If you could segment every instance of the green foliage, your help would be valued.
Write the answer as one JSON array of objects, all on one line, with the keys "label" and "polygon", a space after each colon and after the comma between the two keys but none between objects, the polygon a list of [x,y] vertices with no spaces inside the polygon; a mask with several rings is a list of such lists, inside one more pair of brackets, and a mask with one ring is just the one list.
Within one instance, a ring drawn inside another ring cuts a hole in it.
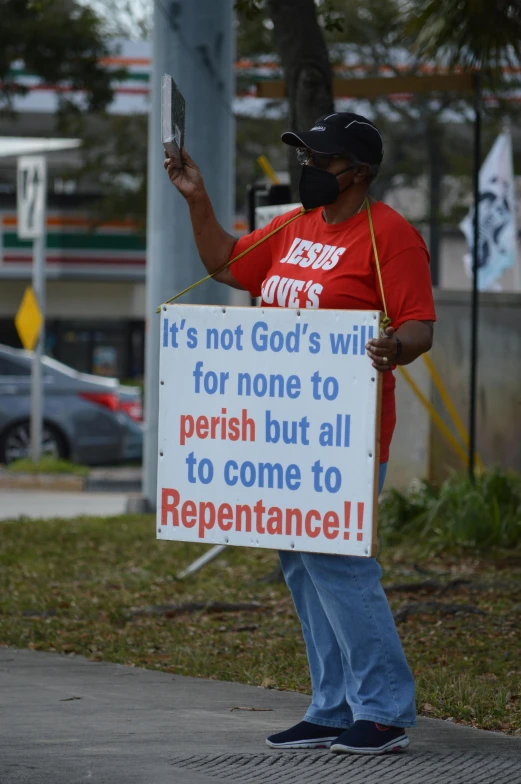
[{"label": "green foliage", "polygon": [[239,14],[244,16],[246,19],[251,20],[256,18],[264,12],[264,4],[263,0],[238,0],[234,5],[235,11]]},{"label": "green foliage", "polygon": [[49,456],[43,455],[39,462],[35,463],[31,460],[27,458],[16,460],[10,463],[7,467],[8,472],[35,474],[43,473],[50,474],[70,474],[82,477],[88,476],[90,470],[87,466],[76,464],[64,459],[59,459]]},{"label": "green foliage", "polygon": [[[253,54],[264,54],[270,51],[273,47],[271,32],[273,25],[269,16],[268,5],[265,0],[238,0],[233,4],[239,18],[238,35],[238,56],[245,56]],[[345,28],[344,11],[341,0],[314,0],[316,8],[318,22],[324,31],[330,34],[337,35],[343,33]]]},{"label": "green foliage", "polygon": [[[10,109],[14,95],[26,92],[25,88],[17,83],[13,65],[23,61],[25,72],[35,74],[47,83],[84,91],[89,109],[93,111],[103,110],[111,101],[113,94],[111,82],[114,77],[99,61],[110,54],[101,21],[89,7],[83,7],[73,0],[2,0],[0,12],[0,109]],[[65,93],[59,92],[58,97],[62,111],[77,109]],[[122,70],[116,77],[124,75]]]},{"label": "green foliage", "polygon": [[338,0],[315,0],[317,8],[317,14],[319,22],[326,32],[332,32],[343,33],[345,29],[345,22],[343,13],[339,9],[339,4]]},{"label": "green foliage", "polygon": [[146,224],[147,192],[148,117],[144,114],[126,115],[112,115],[105,112],[94,115],[70,115],[61,125],[70,135],[82,138],[82,167],[70,174],[87,190],[101,193],[101,197],[89,205],[93,225],[112,220],[130,220],[136,223],[139,232],[143,232]]},{"label": "green foliage", "polygon": [[392,58],[389,51],[391,47],[410,46],[411,41],[404,39],[404,30],[403,17],[400,10],[400,3],[395,0],[365,0],[360,4],[354,4],[346,0],[336,0],[336,11],[343,21],[341,36],[333,29],[329,30],[328,41],[332,43],[348,43],[363,47],[366,61],[364,65],[369,68],[378,66],[383,63],[389,65]]},{"label": "green foliage", "polygon": [[477,477],[474,485],[466,478],[454,477],[446,481],[437,489],[424,481],[407,493],[392,490],[386,494],[380,508],[380,532],[384,542],[397,544],[410,542],[426,553],[463,551],[486,552],[491,548],[498,547],[511,548],[521,544],[521,479],[518,475],[494,470]]},{"label": "green foliage", "polygon": [[411,0],[407,9],[410,16],[409,31],[417,35],[417,46],[419,51],[429,56],[448,57],[452,64],[470,68],[479,68],[486,72],[495,72],[504,61],[516,66],[521,58],[521,5],[518,0],[448,0]]}]

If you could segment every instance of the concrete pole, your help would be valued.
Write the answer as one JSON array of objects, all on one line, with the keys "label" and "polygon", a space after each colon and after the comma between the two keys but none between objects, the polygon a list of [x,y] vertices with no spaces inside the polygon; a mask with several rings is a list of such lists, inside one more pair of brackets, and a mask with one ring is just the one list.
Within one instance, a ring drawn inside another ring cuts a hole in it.
[{"label": "concrete pole", "polygon": [[[151,90],[152,95],[149,128],[147,262],[145,394],[145,418],[146,424],[143,491],[149,509],[156,506],[158,442],[159,335],[160,317],[154,312],[161,303],[203,276],[205,272],[199,259],[193,239],[187,206],[170,182],[163,168],[164,155],[161,140],[161,105],[160,84],[162,75],[167,72],[174,78],[186,101],[186,123],[185,146],[201,170],[218,219],[227,231],[232,232],[234,207],[234,124],[232,102],[235,92],[233,64],[235,55],[234,36],[233,0],[154,0],[153,64]],[[231,300],[231,290],[210,280],[183,298],[183,303],[226,304]]]}]

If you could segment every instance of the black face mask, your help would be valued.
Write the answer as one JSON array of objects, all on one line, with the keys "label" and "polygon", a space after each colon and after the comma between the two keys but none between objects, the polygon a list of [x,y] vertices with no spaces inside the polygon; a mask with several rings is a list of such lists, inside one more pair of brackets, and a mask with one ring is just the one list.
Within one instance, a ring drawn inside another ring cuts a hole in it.
[{"label": "black face mask", "polygon": [[305,209],[311,209],[322,206],[331,204],[336,201],[339,195],[345,191],[355,183],[353,181],[340,191],[338,176],[356,167],[351,166],[340,172],[336,175],[330,172],[307,165],[302,167],[299,185],[299,193],[302,204]]}]

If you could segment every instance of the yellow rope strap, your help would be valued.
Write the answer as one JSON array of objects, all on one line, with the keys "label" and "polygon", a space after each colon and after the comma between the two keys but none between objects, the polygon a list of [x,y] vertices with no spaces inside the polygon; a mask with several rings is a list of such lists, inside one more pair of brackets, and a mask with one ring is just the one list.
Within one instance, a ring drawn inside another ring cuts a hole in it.
[{"label": "yellow rope strap", "polygon": [[[469,445],[469,437],[466,429],[449,395],[429,354],[424,354],[422,358],[429,372],[433,382],[448,413],[460,437],[467,448]],[[484,469],[484,464],[479,454],[475,453],[476,463],[480,469]],[[464,460],[468,463],[468,455]]]},{"label": "yellow rope strap", "polygon": [[432,404],[420,389],[407,370],[402,366],[397,366],[400,372],[422,404],[426,408],[435,424],[446,439],[450,443],[454,450],[462,460],[463,464],[467,466],[468,460],[467,453],[445,423]]},{"label": "yellow rope strap", "polygon": [[[400,372],[429,414],[434,423],[462,460],[465,465],[469,462],[467,454],[445,423],[432,404],[422,392],[409,373],[403,366],[397,366]],[[468,446],[468,435],[430,357],[424,353],[423,358],[433,381],[448,412],[463,442]],[[377,247],[369,200],[366,198],[366,204],[376,266],[380,287],[385,316],[381,323],[382,332],[392,323],[388,315]],[[476,460],[480,468],[484,467],[481,458],[476,453]]]},{"label": "yellow rope strap", "polygon": [[387,327],[391,325],[392,321],[388,314],[387,309],[383,284],[381,273],[378,250],[377,249],[375,234],[373,223],[369,198],[367,196],[365,202],[367,211],[370,230],[377,271],[384,310],[385,315],[381,322],[381,329],[384,333]]},{"label": "yellow rope strap", "polygon": [[[205,282],[226,269],[241,258],[287,226],[288,225],[309,211],[302,208],[300,212],[247,248],[242,252],[231,259],[219,268],[191,285],[162,304],[169,304],[175,301],[201,284]],[[160,313],[161,306],[156,309],[156,313]]]}]

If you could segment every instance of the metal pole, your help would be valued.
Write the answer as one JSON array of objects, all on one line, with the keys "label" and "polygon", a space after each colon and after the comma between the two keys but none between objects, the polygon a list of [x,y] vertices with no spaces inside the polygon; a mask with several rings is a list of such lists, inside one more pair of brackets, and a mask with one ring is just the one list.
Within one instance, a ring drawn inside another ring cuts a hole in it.
[{"label": "metal pole", "polygon": [[475,482],[476,421],[477,375],[478,352],[479,291],[478,287],[479,255],[479,231],[480,227],[479,216],[481,149],[481,130],[482,110],[481,106],[482,92],[481,74],[478,72],[475,76],[475,107],[474,166],[473,177],[474,181],[473,264],[471,309],[471,339],[470,362],[470,399],[469,422],[469,444],[468,467],[470,481]]},{"label": "metal pole", "polygon": [[440,155],[439,129],[435,120],[431,118],[427,125],[427,143],[429,158],[429,245],[431,278],[433,287],[439,286],[440,258],[440,214],[442,177]]},{"label": "metal pole", "polygon": [[44,177],[44,204],[42,212],[40,232],[38,237],[33,240],[32,288],[42,315],[42,324],[38,340],[33,353],[33,359],[31,371],[31,424],[30,429],[31,435],[30,450],[32,462],[37,463],[41,459],[42,451],[43,419],[43,378],[42,357],[44,352],[45,338],[46,285],[45,264],[46,234],[46,177]]},{"label": "metal pole", "polygon": [[[161,140],[161,108],[160,81],[164,73],[172,74],[186,101],[186,148],[201,170],[219,221],[227,231],[233,231],[234,179],[234,123],[232,103],[235,92],[233,65],[234,53],[233,0],[176,0],[154,0],[152,97],[149,127],[147,253],[145,396],[145,417],[146,423],[143,490],[147,506],[152,509],[156,506],[157,465],[160,316],[154,313],[160,303],[202,276],[203,270],[193,239],[187,205],[171,184],[163,168],[164,155]],[[213,282],[208,282],[186,297],[184,302],[203,304],[229,303],[230,296],[228,288]]]},{"label": "metal pole", "polygon": [[[521,292],[521,271],[519,254],[518,249],[518,236],[517,213],[517,196],[514,183],[514,208],[512,217],[514,224],[514,256],[513,279],[513,291],[517,292]],[[510,117],[504,117],[502,123],[502,128],[503,132],[508,133],[510,138],[510,145],[512,148],[512,123]],[[514,182],[515,184],[515,178],[514,163],[512,159],[513,174]]]},{"label": "metal pole", "polygon": [[177,579],[181,580],[195,573],[208,563],[218,556],[228,547],[225,545],[216,545],[206,552],[200,557],[177,575]]}]

